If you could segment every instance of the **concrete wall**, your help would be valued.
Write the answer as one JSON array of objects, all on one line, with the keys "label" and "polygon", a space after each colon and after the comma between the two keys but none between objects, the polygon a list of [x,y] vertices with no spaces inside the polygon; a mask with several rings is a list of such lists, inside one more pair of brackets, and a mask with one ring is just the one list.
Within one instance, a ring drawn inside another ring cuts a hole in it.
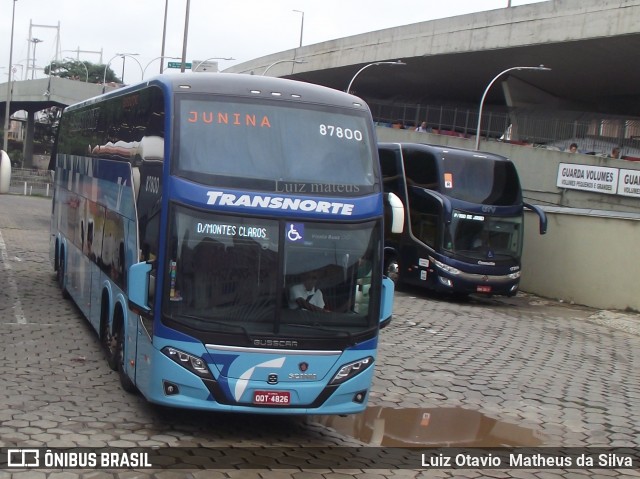
[{"label": "concrete wall", "polygon": [[640,311],[640,287],[637,274],[640,269],[640,255],[638,251],[638,240],[640,236],[640,218],[600,217],[591,213],[557,212],[547,211],[549,227],[545,236],[538,235],[537,217],[531,213],[525,214],[525,231],[521,289],[545,297],[553,298],[597,308]]},{"label": "concrete wall", "polygon": [[[480,141],[480,150],[501,155],[511,159],[518,170],[526,201],[534,204],[598,210],[607,210],[640,214],[640,198],[625,197],[558,188],[556,184],[558,165],[562,163],[572,163],[595,166],[603,166],[636,170],[640,170],[640,162],[617,160],[590,155],[576,154],[521,146],[491,141]],[[376,127],[376,133],[379,141],[428,143],[468,149],[474,149],[474,140],[450,136],[416,132],[407,130],[398,130],[386,127]]]},{"label": "concrete wall", "polygon": [[[539,235],[537,217],[532,213],[525,214],[525,230],[521,290],[531,293],[597,308],[640,311],[640,288],[637,277],[640,266],[638,243],[640,239],[640,199],[562,189],[555,187],[558,165],[562,162],[615,167],[640,170],[638,163],[492,142],[481,142],[480,149],[512,158],[518,171],[527,201],[544,207],[548,216],[548,231],[546,235]],[[378,141],[430,143],[469,149],[474,148],[474,140],[431,134],[377,127]]]}]

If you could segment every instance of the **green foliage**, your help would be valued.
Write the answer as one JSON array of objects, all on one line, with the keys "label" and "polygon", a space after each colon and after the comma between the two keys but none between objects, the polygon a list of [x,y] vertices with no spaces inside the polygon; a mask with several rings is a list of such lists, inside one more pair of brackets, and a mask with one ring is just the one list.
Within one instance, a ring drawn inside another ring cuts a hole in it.
[{"label": "green foliage", "polygon": [[95,64],[90,62],[75,60],[66,60],[61,61],[54,61],[44,68],[44,74],[80,81],[87,81],[91,83],[100,84],[103,82],[103,76],[107,83],[113,82],[118,83],[122,83],[110,67],[107,68],[105,77],[105,64]]},{"label": "green foliage", "polygon": [[41,112],[40,113],[41,117],[34,134],[35,140],[40,142],[49,147],[54,143],[58,125],[62,112],[62,108],[58,107],[52,107]]}]

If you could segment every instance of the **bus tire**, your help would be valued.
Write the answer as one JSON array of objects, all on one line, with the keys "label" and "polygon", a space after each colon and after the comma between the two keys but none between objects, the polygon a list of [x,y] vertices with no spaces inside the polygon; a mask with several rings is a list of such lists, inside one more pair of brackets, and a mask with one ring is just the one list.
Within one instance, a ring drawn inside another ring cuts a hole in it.
[{"label": "bus tire", "polygon": [[469,301],[470,299],[470,293],[457,291],[457,292],[450,293],[454,301]]},{"label": "bus tire", "polygon": [[106,362],[113,371],[118,371],[119,362],[117,336],[112,335],[109,326],[108,310],[109,308],[108,300],[107,302],[104,297],[101,303],[101,317],[100,321],[101,327],[101,339],[105,352]]},{"label": "bus tire", "polygon": [[125,370],[125,337],[124,326],[120,326],[114,334],[116,336],[117,348],[118,372],[121,386],[123,390],[129,393],[135,393],[137,390],[133,382],[127,374]]},{"label": "bus tire", "polygon": [[57,269],[57,278],[61,291],[63,299],[69,299],[70,295],[68,291],[65,286],[65,257],[64,253],[60,253],[60,260]]}]

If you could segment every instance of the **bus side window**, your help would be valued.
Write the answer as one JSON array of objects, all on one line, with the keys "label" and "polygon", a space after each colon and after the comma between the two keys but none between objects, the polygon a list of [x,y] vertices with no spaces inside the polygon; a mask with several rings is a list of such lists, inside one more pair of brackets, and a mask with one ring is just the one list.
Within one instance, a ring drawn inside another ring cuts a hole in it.
[{"label": "bus side window", "polygon": [[379,155],[381,170],[383,181],[383,188],[385,192],[393,192],[401,198],[403,197],[401,190],[402,178],[402,174],[396,154],[394,151],[384,150],[379,150]]},{"label": "bus side window", "polygon": [[408,186],[417,186],[429,189],[437,190],[439,185],[437,165],[435,155],[419,151],[414,151],[407,147],[403,152],[405,172]]},{"label": "bus side window", "polygon": [[411,192],[409,196],[409,203],[411,206],[409,213],[412,234],[421,241],[431,247],[435,247],[438,235],[439,219],[438,213],[439,209],[439,204],[435,198],[425,196],[419,193]]}]

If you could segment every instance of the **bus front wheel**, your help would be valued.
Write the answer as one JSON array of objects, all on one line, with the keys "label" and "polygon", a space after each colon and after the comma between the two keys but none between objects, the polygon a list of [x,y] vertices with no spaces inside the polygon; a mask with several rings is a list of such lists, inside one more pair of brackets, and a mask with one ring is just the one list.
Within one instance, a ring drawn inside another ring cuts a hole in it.
[{"label": "bus front wheel", "polygon": [[132,393],[136,392],[136,387],[127,374],[125,370],[125,339],[124,341],[125,335],[124,328],[122,327],[117,330],[117,332],[113,334],[116,336],[117,346],[118,370],[121,386],[126,392]]}]

